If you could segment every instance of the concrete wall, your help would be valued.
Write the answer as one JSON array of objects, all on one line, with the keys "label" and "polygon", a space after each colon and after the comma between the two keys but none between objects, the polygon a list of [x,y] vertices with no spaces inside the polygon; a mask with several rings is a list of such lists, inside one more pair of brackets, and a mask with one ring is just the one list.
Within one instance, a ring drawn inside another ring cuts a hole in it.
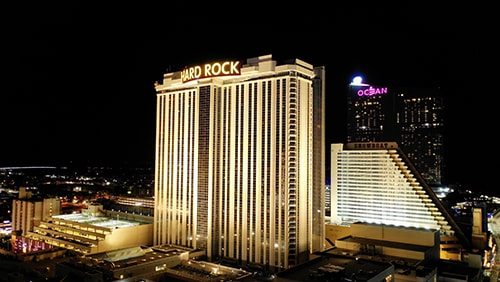
[{"label": "concrete wall", "polygon": [[359,223],[351,224],[351,236],[356,237],[378,240],[381,240],[399,243],[409,244],[432,247],[431,246],[439,245],[439,234],[437,230],[430,231],[426,230],[412,229],[379,225],[374,225]]},{"label": "concrete wall", "polygon": [[420,260],[424,260],[425,256],[425,253],[420,251],[415,251],[404,249],[395,248],[387,247],[383,247],[383,255],[411,259]]},{"label": "concrete wall", "polygon": [[325,227],[325,238],[327,238],[334,243],[336,239],[337,240],[341,238],[346,237],[350,235],[350,227],[348,226],[343,226],[330,224],[326,224]]},{"label": "concrete wall", "polygon": [[334,241],[337,248],[349,250],[356,252],[358,252],[360,249],[360,244],[355,242],[340,240]]},{"label": "concrete wall", "polygon": [[153,244],[153,223],[149,224],[145,224],[131,227],[115,229],[112,232],[112,234],[106,235],[106,240],[99,242],[97,249],[92,253],[99,252],[103,252],[120,249],[136,246],[140,246],[142,245],[149,246]]},{"label": "concrete wall", "polygon": [[[439,234],[437,230],[422,230],[402,228],[381,225],[377,225],[360,223],[351,224],[350,233],[352,238],[356,238],[382,241],[387,242],[404,244],[422,247],[418,249],[392,246],[384,246],[387,244],[380,244],[375,247],[375,252],[382,255],[406,258],[425,261],[435,261],[440,259],[440,247]],[[349,250],[355,253],[361,250],[361,244],[346,240],[339,239],[335,241],[336,247]]]}]

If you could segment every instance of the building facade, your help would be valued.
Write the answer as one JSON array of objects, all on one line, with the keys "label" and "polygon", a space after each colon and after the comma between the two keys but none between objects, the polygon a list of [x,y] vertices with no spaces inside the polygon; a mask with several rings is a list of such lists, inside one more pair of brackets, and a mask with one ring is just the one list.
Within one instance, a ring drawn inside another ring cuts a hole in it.
[{"label": "building facade", "polygon": [[438,230],[441,236],[455,236],[464,247],[471,247],[470,239],[465,235],[452,216],[420,174],[395,142],[354,142],[352,143],[331,145],[331,188],[332,198],[331,222],[338,225],[360,222],[432,230]]},{"label": "building facade", "polygon": [[162,84],[156,83],[157,110],[155,182],[154,245],[173,244],[205,250],[210,261],[229,258],[242,264],[253,263],[279,268],[288,268],[307,260],[310,253],[322,250],[324,245],[324,185],[325,181],[324,82],[325,69],[296,59],[280,64],[269,55],[246,59],[246,63],[239,61],[216,62],[187,68],[179,72],[165,73]]},{"label": "building facade", "polygon": [[61,212],[61,200],[57,197],[49,197],[45,198],[37,197],[32,197],[32,194],[24,187],[19,188],[19,198],[12,201],[12,230],[17,232],[19,235],[33,230],[33,227],[45,218],[55,215],[59,215]]},{"label": "building facade", "polygon": [[357,81],[349,85],[347,104],[347,142],[397,142],[420,172],[423,178],[432,186],[440,186],[444,178],[443,172],[445,164],[444,155],[444,110],[443,99],[438,88],[420,88],[375,86]]},{"label": "building facade", "polygon": [[22,237],[17,237],[15,241],[19,243],[38,246],[38,242],[43,242],[52,246],[68,249],[80,254],[85,255],[108,251],[112,251],[124,248],[138,246],[150,246],[152,243],[153,217],[142,215],[104,210],[102,205],[91,205],[80,213],[62,214],[44,218],[36,223],[32,230],[24,233]]}]

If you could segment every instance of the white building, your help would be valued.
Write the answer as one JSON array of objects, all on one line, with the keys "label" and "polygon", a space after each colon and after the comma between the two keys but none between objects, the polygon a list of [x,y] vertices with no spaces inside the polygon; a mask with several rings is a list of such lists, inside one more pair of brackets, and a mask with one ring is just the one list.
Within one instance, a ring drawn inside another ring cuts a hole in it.
[{"label": "white building", "polygon": [[33,226],[39,223],[43,219],[55,215],[59,215],[61,212],[61,201],[59,197],[42,198],[36,197],[32,197],[32,193],[28,191],[24,186],[19,189],[19,195],[18,199],[14,199],[12,203],[12,230],[17,231],[21,234],[33,230]]},{"label": "white building", "polygon": [[210,260],[230,258],[242,263],[254,263],[282,268],[287,268],[307,260],[310,253],[322,250],[324,245],[324,185],[325,181],[324,104],[324,67],[314,67],[298,58],[279,65],[270,55],[247,59],[246,64],[239,61],[213,62],[165,74],[162,83],[157,83],[157,125],[155,182],[154,245],[170,244],[205,249]]},{"label": "white building", "polygon": [[437,230],[443,236],[456,236],[463,246],[470,247],[470,241],[464,234],[438,198],[424,180],[395,142],[358,142],[360,143],[332,144],[331,148],[331,223],[340,225],[358,222],[432,230]]}]

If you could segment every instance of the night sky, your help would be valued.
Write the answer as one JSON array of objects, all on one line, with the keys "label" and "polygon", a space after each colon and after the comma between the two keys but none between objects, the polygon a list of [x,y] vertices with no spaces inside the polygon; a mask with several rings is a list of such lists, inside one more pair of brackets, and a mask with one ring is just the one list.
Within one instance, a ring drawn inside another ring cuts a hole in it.
[{"label": "night sky", "polygon": [[368,83],[383,86],[421,87],[440,87],[445,105],[447,175],[451,184],[458,183],[475,190],[487,191],[495,179],[496,167],[490,165],[498,155],[495,146],[495,130],[496,90],[498,54],[494,41],[493,20],[484,15],[477,17],[475,8],[423,7],[409,6],[336,8],[317,6],[302,9],[288,3],[288,9],[273,10],[263,6],[234,10],[211,3],[202,8],[190,2],[176,6],[153,5],[144,1],[140,3],[99,4],[93,5],[75,2],[19,4],[3,9],[2,66],[0,105],[1,130],[0,141],[1,149],[0,166],[49,165],[63,165],[69,162],[88,162],[100,164],[153,164],[154,158],[156,93],[153,82],[160,81],[167,70],[177,71],[186,66],[220,60],[245,60],[251,57],[272,54],[276,60],[298,58],[317,66],[326,66],[327,144],[345,142],[346,89],[354,74],[362,74]]}]

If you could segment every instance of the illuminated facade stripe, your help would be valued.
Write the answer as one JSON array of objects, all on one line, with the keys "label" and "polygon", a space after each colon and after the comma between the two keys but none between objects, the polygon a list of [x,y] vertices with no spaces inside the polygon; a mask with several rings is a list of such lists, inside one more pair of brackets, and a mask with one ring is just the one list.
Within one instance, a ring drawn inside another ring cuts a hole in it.
[{"label": "illuminated facade stripe", "polygon": [[269,55],[248,59],[241,69],[241,75],[201,79],[182,83],[179,72],[165,74],[163,83],[157,85],[157,123],[155,185],[155,215],[154,244],[174,244],[206,250],[209,259],[231,258],[243,263],[254,263],[281,268],[287,268],[306,261],[310,253],[322,250],[324,245],[324,134],[324,70],[296,59],[292,64],[278,65]]}]

